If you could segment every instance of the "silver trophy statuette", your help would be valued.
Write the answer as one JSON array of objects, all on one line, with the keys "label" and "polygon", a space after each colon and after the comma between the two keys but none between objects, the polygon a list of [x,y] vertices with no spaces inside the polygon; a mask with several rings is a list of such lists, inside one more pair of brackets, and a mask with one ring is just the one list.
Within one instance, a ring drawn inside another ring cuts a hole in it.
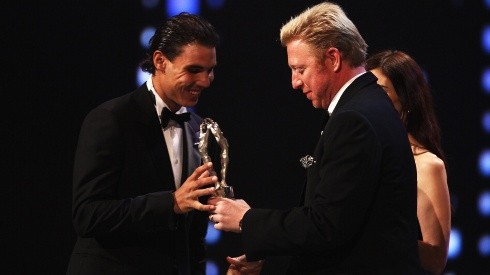
[{"label": "silver trophy statuette", "polygon": [[[200,126],[200,132],[198,149],[204,164],[205,163],[210,162],[211,158],[208,153],[208,140],[209,132],[211,131],[221,149],[221,153],[220,157],[221,161],[221,180],[218,180],[215,186],[215,195],[221,197],[230,198],[234,198],[234,193],[232,187],[226,184],[226,178],[227,168],[229,160],[228,149],[228,143],[221,130],[216,122],[209,118],[205,118],[202,122]],[[216,175],[214,169],[211,173],[212,175]]]}]

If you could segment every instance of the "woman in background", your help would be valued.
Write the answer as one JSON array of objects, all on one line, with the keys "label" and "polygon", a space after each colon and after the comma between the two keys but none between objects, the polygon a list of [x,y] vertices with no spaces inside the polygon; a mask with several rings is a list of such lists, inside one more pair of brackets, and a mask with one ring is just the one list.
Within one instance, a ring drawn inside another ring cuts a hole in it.
[{"label": "woman in background", "polygon": [[418,246],[422,267],[431,274],[441,274],[445,267],[447,259],[451,222],[451,210],[444,155],[441,146],[440,129],[438,125],[432,101],[432,97],[429,85],[420,67],[410,56],[403,52],[387,50],[374,55],[368,59],[366,69],[371,71],[378,79],[378,84],[382,86],[392,101],[402,120],[407,131],[417,169],[417,215],[420,227],[420,233]]}]

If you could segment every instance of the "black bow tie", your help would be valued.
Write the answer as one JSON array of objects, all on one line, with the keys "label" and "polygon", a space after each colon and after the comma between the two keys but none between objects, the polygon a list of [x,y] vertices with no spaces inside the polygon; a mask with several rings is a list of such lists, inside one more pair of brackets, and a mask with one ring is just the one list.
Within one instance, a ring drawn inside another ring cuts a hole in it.
[{"label": "black bow tie", "polygon": [[180,124],[180,125],[183,129],[184,126],[184,122],[189,121],[190,119],[190,113],[188,112],[180,114],[176,114],[172,112],[166,107],[164,107],[161,114],[161,124],[164,129],[168,124],[169,120],[173,120]]}]

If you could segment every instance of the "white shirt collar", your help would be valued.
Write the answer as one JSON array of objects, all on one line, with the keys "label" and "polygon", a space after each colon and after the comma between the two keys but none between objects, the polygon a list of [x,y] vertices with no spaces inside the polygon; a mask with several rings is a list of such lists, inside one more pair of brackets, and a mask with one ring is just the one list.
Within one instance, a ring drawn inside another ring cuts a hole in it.
[{"label": "white shirt collar", "polygon": [[334,97],[327,110],[330,116],[334,110],[339,100],[347,88],[354,80],[366,72],[363,72],[353,77],[343,85],[336,95]]}]

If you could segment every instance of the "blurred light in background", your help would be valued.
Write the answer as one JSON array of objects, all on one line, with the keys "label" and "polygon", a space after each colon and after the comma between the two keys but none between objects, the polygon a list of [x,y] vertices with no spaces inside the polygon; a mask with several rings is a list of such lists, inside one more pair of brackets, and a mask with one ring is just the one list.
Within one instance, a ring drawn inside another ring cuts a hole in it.
[{"label": "blurred light in background", "polygon": [[484,191],[486,192],[482,192],[479,198],[478,202],[478,206],[480,214],[481,215],[485,217],[490,217],[490,192],[488,191]]},{"label": "blurred light in background", "polygon": [[482,77],[482,87],[485,92],[485,93],[490,94],[490,68],[486,68],[483,72]]},{"label": "blurred light in background", "polygon": [[155,32],[155,27],[151,26],[145,28],[141,31],[140,38],[140,43],[142,48],[147,49],[149,48],[149,42]]},{"label": "blurred light in background", "polygon": [[217,264],[215,262],[208,260],[206,262],[206,275],[217,275],[219,274],[219,270]]},{"label": "blurred light in background", "polygon": [[215,10],[223,8],[224,5],[226,1],[224,0],[207,0],[207,4],[210,8]]},{"label": "blurred light in background", "polygon": [[486,234],[480,238],[478,246],[479,250],[481,256],[486,257],[490,256],[490,235]]},{"label": "blurred light in background", "polygon": [[483,52],[487,54],[490,54],[490,25],[487,25],[483,27],[482,34],[482,44]]},{"label": "blurred light in background", "polygon": [[214,228],[214,224],[211,222],[208,223],[208,228],[206,237],[205,238],[206,244],[211,245],[218,243],[221,237],[221,231],[217,230]]},{"label": "blurred light in background", "polygon": [[448,259],[453,259],[457,258],[460,254],[462,249],[462,238],[461,234],[459,230],[453,227],[451,230],[450,236],[450,240],[448,252]]},{"label": "blurred light in background", "polygon": [[490,150],[486,149],[488,150],[483,150],[480,156],[479,162],[480,174],[485,177],[490,177]]},{"label": "blurred light in background", "polygon": [[490,134],[490,110],[486,110],[488,111],[485,111],[482,117],[482,126],[484,130],[487,134]]},{"label": "blurred light in background", "polygon": [[178,14],[181,12],[186,12],[194,14],[199,14],[200,12],[200,1],[198,0],[167,0],[167,1],[166,9],[167,17],[170,17]]},{"label": "blurred light in background", "polygon": [[142,0],[141,3],[142,1],[142,6],[147,9],[151,9],[157,7],[160,1],[158,0]]},{"label": "blurred light in background", "polygon": [[137,77],[137,85],[138,87],[142,85],[145,81],[146,82],[150,75],[149,73],[142,71],[140,67],[138,65],[137,69],[137,73],[136,71]]}]

